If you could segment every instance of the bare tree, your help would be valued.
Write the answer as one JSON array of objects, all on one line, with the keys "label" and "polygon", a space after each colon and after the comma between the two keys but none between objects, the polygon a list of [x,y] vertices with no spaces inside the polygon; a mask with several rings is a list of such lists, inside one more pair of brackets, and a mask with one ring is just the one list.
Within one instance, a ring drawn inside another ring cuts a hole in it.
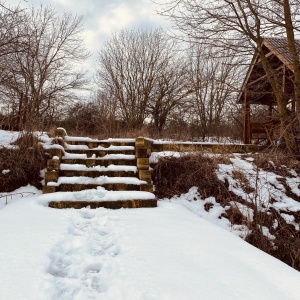
[{"label": "bare tree", "polygon": [[188,95],[192,92],[189,81],[187,63],[186,57],[181,54],[174,53],[174,49],[170,49],[169,59],[165,61],[165,66],[156,74],[154,86],[149,101],[147,111],[148,111],[156,130],[157,136],[160,136],[166,124],[171,113],[179,107],[183,106],[187,106]]},{"label": "bare tree", "polygon": [[99,89],[106,92],[110,99],[118,101],[117,114],[120,119],[126,122],[129,128],[141,128],[147,116],[152,118],[158,132],[164,127],[168,114],[180,103],[186,92],[184,88],[185,83],[182,65],[177,64],[173,43],[168,36],[166,36],[160,28],[152,31],[143,30],[137,30],[133,31],[123,30],[119,34],[114,34],[101,50],[99,54],[98,75],[97,82],[98,80]]},{"label": "bare tree", "polygon": [[[1,91],[8,104],[18,110],[19,114],[19,126],[25,124],[29,125],[33,123],[32,120],[38,121],[50,110],[57,109],[76,97],[74,91],[84,88],[86,82],[85,73],[80,70],[79,66],[89,55],[85,48],[81,34],[82,32],[81,17],[74,16],[68,12],[60,16],[50,7],[41,7],[37,9],[33,7],[22,15],[24,19],[17,27],[23,34],[19,43],[15,43],[13,47],[14,51],[5,57],[6,62],[5,66],[9,73],[6,80],[1,82]],[[31,119],[30,123],[25,121]]]},{"label": "bare tree", "polygon": [[0,2],[0,58],[14,52],[16,47],[15,45],[20,43],[20,39],[24,36],[24,32],[20,30],[20,24],[24,22],[23,13],[24,12],[19,6],[10,8],[5,6],[6,3]]},{"label": "bare tree", "polygon": [[[266,56],[262,45],[263,37],[276,35],[287,36],[289,47],[292,57],[295,70],[295,101],[299,103],[299,81],[300,77],[299,62],[299,57],[296,50],[295,37],[295,33],[299,28],[299,9],[300,5],[299,1],[289,0],[279,1],[281,0],[238,0],[234,1],[230,0],[212,1],[189,0],[169,1],[160,14],[170,17],[174,22],[176,28],[183,32],[191,38],[197,40],[201,39],[210,43],[216,47],[229,48],[235,50],[238,55],[244,54],[249,55],[249,50],[256,50],[260,58],[264,71],[271,86],[276,100],[281,122],[282,131],[285,135],[287,143],[287,147],[292,154],[298,151],[293,139],[290,139],[291,132],[286,127],[287,114],[286,105],[281,84],[278,80],[278,74]],[[296,105],[298,114],[299,114],[299,104]]]},{"label": "bare tree", "polygon": [[191,109],[193,122],[197,124],[199,129],[199,133],[203,141],[209,135],[213,134],[217,135],[221,125],[228,115],[228,109],[231,109],[231,100],[236,96],[237,92],[236,86],[240,79],[239,75],[241,71],[239,61],[227,51],[219,52],[211,46],[199,43],[193,43],[189,52],[189,60],[188,64],[189,74],[189,78],[192,92],[191,97]]}]

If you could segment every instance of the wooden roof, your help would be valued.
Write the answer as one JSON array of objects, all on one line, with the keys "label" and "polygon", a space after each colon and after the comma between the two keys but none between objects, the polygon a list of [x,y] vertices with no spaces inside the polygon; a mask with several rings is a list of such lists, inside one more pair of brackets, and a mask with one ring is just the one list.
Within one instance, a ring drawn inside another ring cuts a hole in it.
[{"label": "wooden roof", "polygon": [[[243,103],[244,99],[244,94],[247,87],[247,97],[249,97],[249,102],[253,104],[262,104],[267,105],[272,104],[276,105],[271,86],[266,78],[265,73],[261,64],[260,59],[256,52],[254,55],[243,84],[240,93],[238,97],[238,103]],[[292,76],[294,71],[294,67],[292,62],[292,58],[289,50],[288,43],[286,38],[264,38],[262,44],[267,58],[272,65],[279,73],[282,72],[282,67],[286,65],[288,76]],[[293,86],[291,81],[287,81],[287,93],[292,93]],[[300,40],[296,40],[296,47],[298,51],[300,59]]]},{"label": "wooden roof", "polygon": [[[263,42],[263,46],[264,45],[280,59],[293,73],[294,71],[294,67],[292,62],[292,58],[289,50],[287,38],[265,38]],[[296,47],[298,54],[300,60],[300,40],[296,40]]]}]

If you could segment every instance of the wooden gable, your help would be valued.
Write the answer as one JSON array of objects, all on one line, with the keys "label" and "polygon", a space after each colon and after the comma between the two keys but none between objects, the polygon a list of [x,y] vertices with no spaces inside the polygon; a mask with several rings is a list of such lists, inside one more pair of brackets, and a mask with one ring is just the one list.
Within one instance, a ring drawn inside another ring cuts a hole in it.
[{"label": "wooden gable", "polygon": [[[252,137],[250,115],[250,105],[264,105],[269,106],[266,121],[269,122],[272,118],[272,108],[277,105],[273,92],[262,65],[259,55],[256,53],[253,57],[238,97],[238,103],[244,104],[244,143],[248,144],[252,142]],[[272,67],[276,71],[276,75],[284,93],[287,103],[291,103],[291,110],[295,110],[295,104],[293,100],[293,84],[294,68],[288,45],[287,39],[283,38],[265,38],[262,43],[264,53]],[[300,54],[300,39],[295,43]],[[262,126],[261,131],[264,130]]]}]

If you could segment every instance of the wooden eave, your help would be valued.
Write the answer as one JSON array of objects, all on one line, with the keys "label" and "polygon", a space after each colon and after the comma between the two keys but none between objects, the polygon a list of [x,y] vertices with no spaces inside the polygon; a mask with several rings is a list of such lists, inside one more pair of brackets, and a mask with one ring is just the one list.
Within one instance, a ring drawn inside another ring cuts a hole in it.
[{"label": "wooden eave", "polygon": [[283,55],[275,48],[265,39],[264,39],[262,43],[262,45],[265,45],[270,51],[272,53],[280,59],[285,66],[287,66],[294,74],[294,67],[292,63]]},{"label": "wooden eave", "polygon": [[[237,102],[241,104],[244,102],[244,96],[245,90],[248,90],[248,97],[250,97],[251,98],[250,103],[253,104],[262,104],[267,105],[272,104],[276,104],[275,101],[270,101],[270,96],[272,96],[273,95],[272,90],[270,85],[266,80],[266,74],[263,72],[257,72],[261,75],[256,78],[252,80],[251,81],[251,76],[256,68],[258,68],[260,61],[259,55],[256,53],[253,57],[252,61],[250,65],[243,83],[242,88],[239,94]],[[265,86],[265,90],[264,91],[254,92],[253,90],[249,90],[249,87],[254,87],[254,90],[256,85],[260,85]],[[269,53],[272,54],[274,53]]]},{"label": "wooden eave", "polygon": [[242,87],[238,97],[237,103],[238,103],[242,104],[244,100],[244,96],[245,88],[252,72],[254,67],[256,63],[259,58],[259,56],[257,52],[256,54],[254,54],[250,65],[247,72],[246,76],[242,85]]},{"label": "wooden eave", "polygon": [[[255,53],[253,57],[245,78],[240,92],[237,101],[237,103],[242,104],[244,101],[244,94],[247,88],[254,83],[255,80],[258,83],[262,81],[266,76],[264,74],[251,82],[249,86],[249,81],[251,77],[251,75],[255,68],[259,64],[260,60],[258,53]],[[293,73],[294,73],[294,67],[290,60],[279,51],[269,42],[268,43],[268,39],[263,39],[262,44],[264,46],[268,49],[269,52],[265,56],[269,56],[273,55],[279,59],[282,63],[284,65]],[[266,105],[270,103],[270,101],[267,101],[263,99],[266,98],[271,95],[272,95],[272,92],[270,92],[264,91],[266,92],[261,92],[261,97],[258,97],[256,101],[251,101],[251,103],[266,104]],[[285,50],[283,46],[282,48],[284,50]],[[275,105],[275,100],[274,103]]]}]

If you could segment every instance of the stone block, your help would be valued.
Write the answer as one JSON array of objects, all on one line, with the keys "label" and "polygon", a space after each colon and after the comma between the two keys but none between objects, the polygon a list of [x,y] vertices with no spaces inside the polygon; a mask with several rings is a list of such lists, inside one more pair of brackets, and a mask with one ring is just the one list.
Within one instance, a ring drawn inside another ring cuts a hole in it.
[{"label": "stone block", "polygon": [[60,160],[54,159],[49,159],[47,162],[47,171],[59,171],[60,167]]},{"label": "stone block", "polygon": [[144,147],[148,149],[151,149],[153,142],[150,140],[146,139],[142,137],[138,137],[137,139],[136,137],[135,147],[137,148]]},{"label": "stone block", "polygon": [[140,170],[148,170],[149,168],[149,158],[137,158],[137,168]]},{"label": "stone block", "polygon": [[151,147],[151,151],[154,152],[162,152],[163,150],[163,144],[155,144],[153,143]]},{"label": "stone block", "polygon": [[47,184],[49,182],[57,182],[59,173],[56,171],[49,171],[51,172],[46,172],[45,175],[45,183]]},{"label": "stone block", "polygon": [[44,186],[43,189],[43,194],[52,193],[56,192],[57,188],[56,186]]},{"label": "stone block", "polygon": [[151,140],[145,139],[144,142],[144,144],[147,149],[151,149],[153,142]]},{"label": "stone block", "polygon": [[147,158],[148,156],[147,148],[143,147],[139,148],[136,148],[135,153],[136,158]]},{"label": "stone block", "polygon": [[99,150],[101,151],[98,151],[98,156],[100,157],[104,157],[106,154],[107,153],[103,150]]},{"label": "stone block", "polygon": [[55,155],[56,156],[60,159],[62,158],[63,154],[63,153],[62,149],[56,148],[51,148],[50,151],[50,156],[52,159]]},{"label": "stone block", "polygon": [[88,142],[87,144],[89,149],[92,149],[97,147],[97,144],[93,142]]},{"label": "stone block", "polygon": [[96,160],[94,159],[87,159],[86,162],[86,166],[89,167],[94,167],[96,164]]},{"label": "stone block", "polygon": [[153,185],[151,184],[141,184],[140,187],[140,191],[143,191],[153,193]]},{"label": "stone block", "polygon": [[139,170],[138,172],[138,176],[140,180],[144,180],[145,181],[149,184],[151,183],[151,174],[149,170]]},{"label": "stone block", "polygon": [[135,147],[137,148],[141,147],[145,147],[145,139],[142,137],[138,137],[137,139],[136,137]]},{"label": "stone block", "polygon": [[54,132],[54,133],[56,137],[60,137],[64,138],[67,134],[65,129],[61,127],[57,128],[56,128]]}]

